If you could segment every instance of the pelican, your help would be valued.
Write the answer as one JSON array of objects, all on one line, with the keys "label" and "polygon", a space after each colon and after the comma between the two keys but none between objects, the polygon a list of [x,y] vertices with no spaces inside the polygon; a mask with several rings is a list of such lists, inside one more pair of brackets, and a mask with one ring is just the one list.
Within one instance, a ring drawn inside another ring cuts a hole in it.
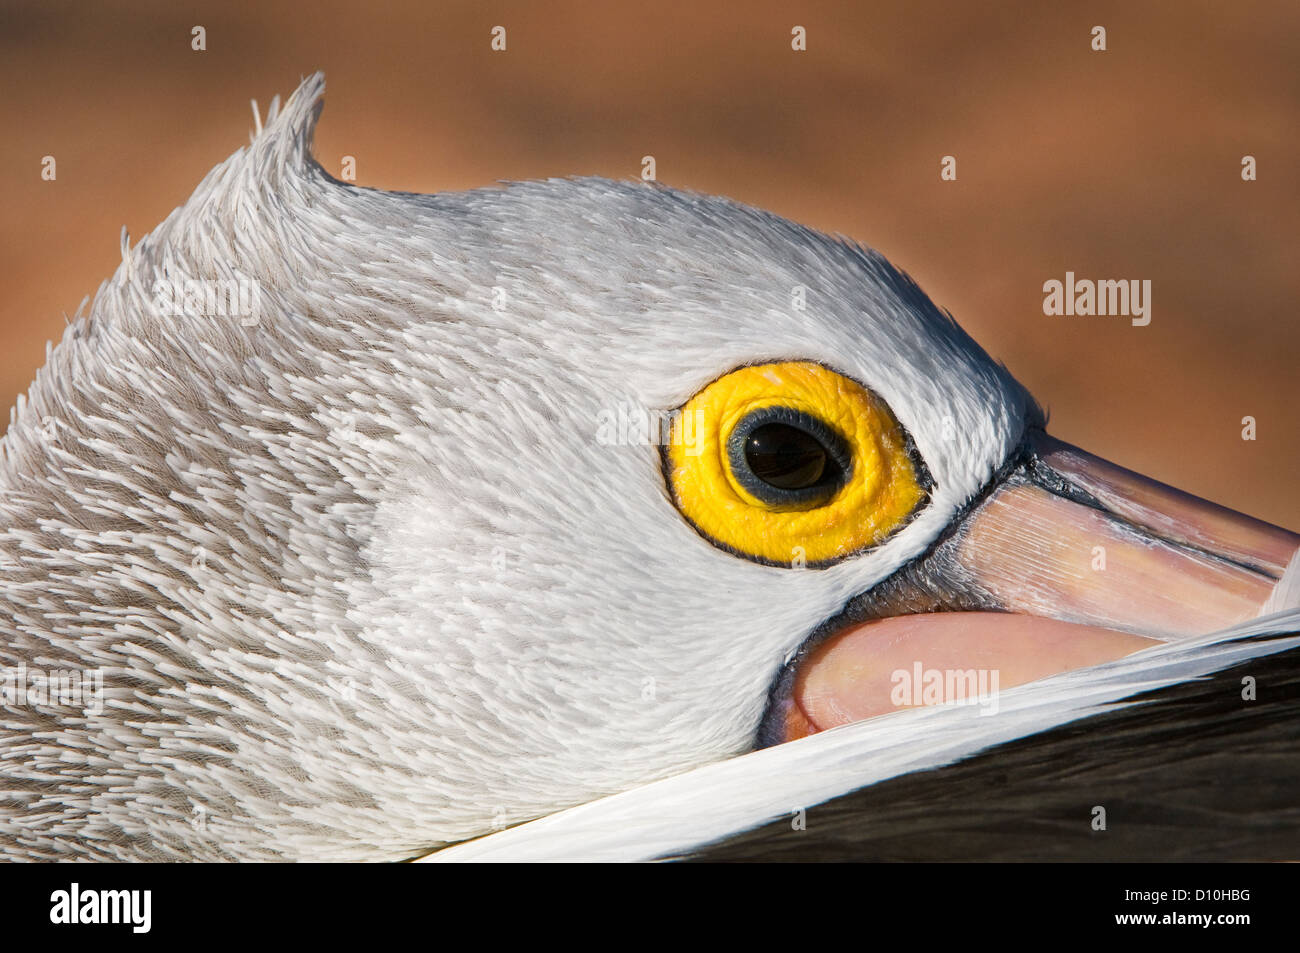
[{"label": "pelican", "polygon": [[[354,187],[326,175],[310,153],[325,83],[313,75],[157,229],[133,246],[124,234],[121,265],[50,351],[0,444],[0,671],[0,851],[6,858],[129,860],[647,859],[691,855],[796,812],[1050,732],[1298,646],[1297,535],[1166,488],[1046,435],[1044,413],[1026,390],[881,254],[734,202],[653,185],[590,178],[517,183],[458,194],[415,195]],[[927,696],[931,673],[988,676],[975,697]]]}]

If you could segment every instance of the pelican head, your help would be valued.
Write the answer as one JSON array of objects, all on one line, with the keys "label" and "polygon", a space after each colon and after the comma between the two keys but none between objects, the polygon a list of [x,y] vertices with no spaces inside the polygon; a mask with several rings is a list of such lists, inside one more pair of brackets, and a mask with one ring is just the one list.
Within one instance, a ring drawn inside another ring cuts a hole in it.
[{"label": "pelican head", "polygon": [[123,264],[68,330],[14,414],[0,461],[0,665],[102,674],[100,705],[3,704],[0,851],[28,857],[401,859],[887,709],[888,674],[920,651],[962,666],[993,665],[1012,683],[1084,666],[1264,613],[1297,547],[1298,537],[1163,489],[1044,435],[1044,413],[1012,377],[880,254],[731,201],[646,184],[584,179],[522,183],[458,194],[416,195],[358,188],[330,178],[309,154],[324,83],[314,76],[149,237],[123,248]]}]

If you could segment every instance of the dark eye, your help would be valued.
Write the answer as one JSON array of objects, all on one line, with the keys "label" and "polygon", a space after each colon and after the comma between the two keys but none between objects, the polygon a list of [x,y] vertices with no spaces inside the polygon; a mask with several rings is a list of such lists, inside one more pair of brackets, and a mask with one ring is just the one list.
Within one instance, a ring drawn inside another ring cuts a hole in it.
[{"label": "dark eye", "polygon": [[751,432],[745,446],[745,458],[751,471],[761,480],[777,488],[789,490],[803,489],[817,484],[827,469],[829,451],[814,437],[805,431],[784,423],[770,423],[759,427]]},{"label": "dark eye", "polygon": [[851,456],[847,442],[831,427],[811,415],[786,407],[768,407],[749,413],[735,426],[728,440],[728,456],[734,478],[750,493],[766,504],[778,508],[805,509],[825,504],[847,481],[851,470]]}]

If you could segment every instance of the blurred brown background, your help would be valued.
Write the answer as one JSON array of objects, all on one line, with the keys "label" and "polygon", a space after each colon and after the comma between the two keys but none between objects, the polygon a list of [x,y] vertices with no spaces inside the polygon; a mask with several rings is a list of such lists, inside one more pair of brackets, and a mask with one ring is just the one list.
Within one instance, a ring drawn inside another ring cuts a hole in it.
[{"label": "blurred brown background", "polygon": [[[248,100],[289,94],[303,74],[325,69],[330,87],[316,145],[319,161],[337,176],[343,154],[356,155],[358,184],[413,191],[463,189],[511,179],[577,174],[636,177],[642,155],[654,154],[661,182],[729,196],[877,247],[910,273],[1049,406],[1056,435],[1205,496],[1299,530],[1297,384],[1300,192],[1300,3],[1078,3],[772,2],[743,4],[566,2],[135,3],[10,2],[0,6],[0,156],[4,209],[0,238],[0,404],[12,406],[80,301],[118,266],[121,225],[137,240],[184,200],[208,169],[247,141],[252,122]],[[1151,279],[1154,320],[1142,329],[1121,318],[1044,317],[1042,283],[1068,270],[1082,277]],[[958,181],[940,181],[940,158],[957,157]],[[41,156],[57,157],[57,182],[40,180]],[[490,29],[507,27],[508,51],[491,52]],[[1258,182],[1241,181],[1241,157],[1258,159]],[[794,24],[807,27],[807,53],[789,48]],[[207,52],[191,51],[191,26],[207,28]],[[1106,26],[1108,51],[1090,50],[1092,26]],[[1246,414],[1258,420],[1258,441],[1240,439]]]}]

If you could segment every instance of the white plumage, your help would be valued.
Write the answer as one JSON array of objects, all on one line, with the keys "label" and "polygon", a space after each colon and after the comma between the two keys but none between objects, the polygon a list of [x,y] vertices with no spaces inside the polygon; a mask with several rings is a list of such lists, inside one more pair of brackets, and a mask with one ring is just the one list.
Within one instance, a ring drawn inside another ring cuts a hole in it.
[{"label": "white plumage", "polygon": [[[425,196],[360,189],[329,178],[308,151],[324,83],[313,76],[242,150],[209,173],[188,202],[135,247],[50,355],[0,445],[0,664],[103,669],[106,705],[96,716],[4,706],[0,731],[0,851],[21,858],[401,859],[749,751],[775,675],[816,624],[923,551],[996,471],[1040,413],[1016,382],[879,255],[734,203],[653,186],[588,179],[515,184],[461,194]],[[733,558],[693,533],[666,496],[657,447],[603,445],[596,436],[602,411],[671,409],[730,367],[791,357],[822,362],[872,386],[909,430],[938,484],[930,506],[880,548],[822,571],[787,571]],[[153,312],[150,302],[161,279],[252,280],[258,291],[257,320]],[[754,756],[773,760],[834,742],[835,732]],[[807,311],[791,308],[794,287],[807,288]],[[777,788],[769,816],[790,809]],[[914,711],[912,721],[964,716]]]},{"label": "white plumage", "polygon": [[1249,639],[1300,628],[1300,611],[1292,610],[1195,639],[1171,643],[1112,663],[1068,673],[1009,690],[1000,696],[998,716],[986,719],[975,706],[949,705],[917,708],[850,725],[704,767],[437,852],[425,860],[441,862],[488,861],[646,861],[690,855],[701,847],[775,819],[785,818],[859,788],[910,772],[943,767],[1001,744],[1118,708],[1126,698],[1204,676],[1247,659],[1255,659],[1300,647],[1300,638]]}]

